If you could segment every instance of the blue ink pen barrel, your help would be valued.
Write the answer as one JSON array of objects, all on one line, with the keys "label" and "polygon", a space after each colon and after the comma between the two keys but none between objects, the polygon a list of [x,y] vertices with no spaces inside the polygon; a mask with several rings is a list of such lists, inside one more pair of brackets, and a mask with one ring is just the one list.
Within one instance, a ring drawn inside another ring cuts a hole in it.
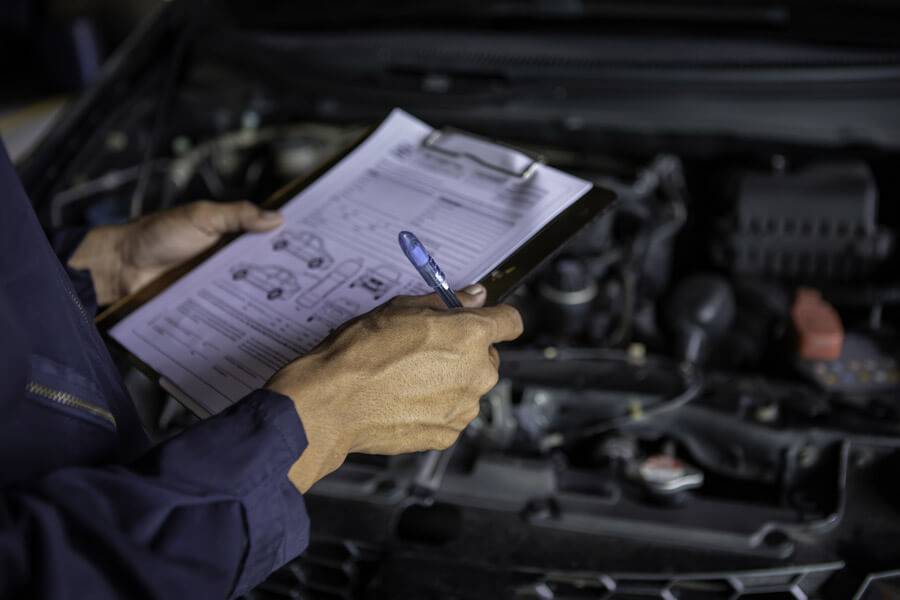
[{"label": "blue ink pen barrel", "polygon": [[400,246],[406,256],[429,286],[439,295],[448,308],[464,308],[449,285],[443,272],[415,235],[407,231],[401,231],[398,237]]}]

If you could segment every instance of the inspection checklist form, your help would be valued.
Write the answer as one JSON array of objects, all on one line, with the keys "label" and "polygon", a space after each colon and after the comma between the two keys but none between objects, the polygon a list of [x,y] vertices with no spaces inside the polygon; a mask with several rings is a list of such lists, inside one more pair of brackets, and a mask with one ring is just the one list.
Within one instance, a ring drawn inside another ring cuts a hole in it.
[{"label": "inspection checklist form", "polygon": [[[399,294],[419,294],[431,292],[399,248],[397,235],[402,229],[414,232],[438,261],[455,289],[479,280],[592,187],[590,183],[541,164],[528,179],[505,173],[464,155],[439,152],[422,144],[433,129],[401,110],[394,110],[376,131],[335,166],[281,207],[285,224],[275,231],[242,235],[114,326],[108,333],[126,349],[157,372],[166,388],[201,414],[214,414],[262,385],[282,366],[309,351],[338,326]],[[501,147],[484,149],[505,152]]]}]

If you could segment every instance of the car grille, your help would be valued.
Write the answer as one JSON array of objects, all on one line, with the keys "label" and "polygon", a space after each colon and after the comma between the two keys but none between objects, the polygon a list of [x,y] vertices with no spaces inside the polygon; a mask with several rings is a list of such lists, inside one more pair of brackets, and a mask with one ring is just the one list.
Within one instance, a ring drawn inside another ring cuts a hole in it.
[{"label": "car grille", "polygon": [[373,550],[357,543],[340,541],[313,541],[302,556],[292,561],[271,575],[267,580],[246,596],[246,600],[279,600],[286,599],[309,600],[340,600],[356,598],[364,589],[370,579],[376,563],[377,553]]},{"label": "car grille", "polygon": [[[559,572],[539,574],[518,572],[512,577],[516,582],[508,591],[508,598],[543,600],[804,600],[817,597],[816,592],[831,575],[842,568],[842,563],[836,562],[756,570],[658,575],[652,574],[592,574]],[[304,554],[275,573],[255,590],[246,596],[246,600],[343,600],[363,597],[378,570],[379,554],[375,548],[348,541],[315,541]]]}]

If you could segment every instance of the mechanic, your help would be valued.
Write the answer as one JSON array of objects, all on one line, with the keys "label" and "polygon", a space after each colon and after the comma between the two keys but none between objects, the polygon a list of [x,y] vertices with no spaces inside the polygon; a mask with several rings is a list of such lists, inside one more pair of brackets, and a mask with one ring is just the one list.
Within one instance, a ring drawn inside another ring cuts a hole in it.
[{"label": "mechanic", "polygon": [[226,232],[269,230],[280,225],[281,217],[246,202],[221,204],[198,202],[120,225],[45,235],[6,154],[0,143],[0,328],[2,339],[0,380],[2,487],[0,498],[0,596],[7,598],[224,598],[242,594],[306,548],[310,528],[301,493],[341,464],[349,452],[391,454],[447,448],[478,412],[479,398],[497,382],[499,358],[492,344],[516,338],[523,328],[518,313],[509,306],[484,307],[485,288],[475,285],[458,294],[466,309],[449,312],[435,296],[400,297],[345,326],[309,354],[283,367],[268,383],[227,410],[152,448],[117,370],[91,319],[97,305],[112,303],[172,267],[210,247]]}]

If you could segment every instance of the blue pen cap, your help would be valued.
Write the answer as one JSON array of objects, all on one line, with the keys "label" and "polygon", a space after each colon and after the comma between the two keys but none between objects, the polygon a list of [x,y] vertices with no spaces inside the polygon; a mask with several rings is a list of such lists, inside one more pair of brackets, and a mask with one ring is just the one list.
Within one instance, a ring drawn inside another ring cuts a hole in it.
[{"label": "blue pen cap", "polygon": [[430,256],[424,247],[413,233],[406,231],[401,231],[398,237],[400,246],[410,261],[417,267],[423,267],[429,262]]}]

